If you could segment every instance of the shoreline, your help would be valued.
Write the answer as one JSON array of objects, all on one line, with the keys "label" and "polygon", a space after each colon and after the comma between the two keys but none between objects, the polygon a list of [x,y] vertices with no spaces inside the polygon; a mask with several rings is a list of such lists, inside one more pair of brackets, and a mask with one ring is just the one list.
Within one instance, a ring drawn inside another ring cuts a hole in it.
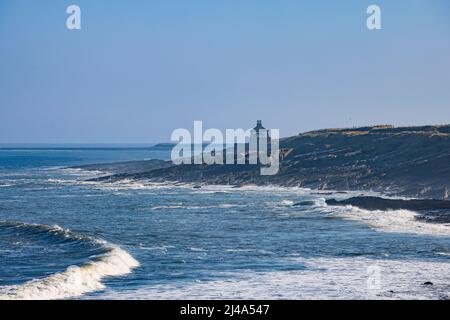
[{"label": "shoreline", "polygon": [[110,169],[111,175],[97,178],[98,181],[108,180],[113,181],[123,179],[150,180],[162,182],[170,180],[183,182],[232,185],[254,184],[259,185],[276,185],[288,187],[301,187],[319,190],[353,191],[362,190],[373,191],[391,196],[424,199],[450,199],[450,152],[450,125],[440,126],[403,127],[378,126],[344,129],[330,129],[318,130],[280,139],[279,144],[281,155],[278,174],[263,177],[260,173],[261,166],[249,164],[187,164],[175,165],[170,161],[157,160],[119,163],[113,164]]},{"label": "shoreline", "polygon": [[327,205],[334,206],[351,206],[370,211],[375,211],[380,210],[384,211],[395,210],[409,210],[418,213],[416,219],[424,222],[445,224],[450,223],[450,201],[446,200],[426,199],[389,199],[381,197],[365,196],[358,196],[342,200],[330,199],[326,200]]},{"label": "shoreline", "polygon": [[[412,198],[370,190],[346,190],[324,189],[316,189],[295,185],[283,185],[271,183],[251,183],[230,184],[212,183],[209,181],[187,180],[163,179],[156,179],[136,178],[136,174],[120,173],[113,173],[99,170],[100,167],[112,169],[115,165],[111,162],[110,164],[92,165],[76,167],[70,167],[89,171],[104,172],[106,175],[89,179],[87,181],[111,183],[125,181],[159,183],[166,183],[176,185],[188,185],[194,189],[200,189],[209,186],[226,186],[232,188],[259,187],[285,188],[288,190],[292,188],[307,190],[312,194],[325,197],[325,203],[329,206],[351,206],[370,211],[383,210],[381,211],[408,210],[418,213],[416,219],[423,222],[432,223],[445,224],[450,223],[450,200],[432,199]],[[305,206],[301,202],[292,204],[294,206]],[[342,195],[343,198],[336,199],[337,194]],[[121,168],[123,163],[117,163]],[[133,164],[133,162],[127,162],[127,164]],[[168,166],[163,166],[163,169]]]}]

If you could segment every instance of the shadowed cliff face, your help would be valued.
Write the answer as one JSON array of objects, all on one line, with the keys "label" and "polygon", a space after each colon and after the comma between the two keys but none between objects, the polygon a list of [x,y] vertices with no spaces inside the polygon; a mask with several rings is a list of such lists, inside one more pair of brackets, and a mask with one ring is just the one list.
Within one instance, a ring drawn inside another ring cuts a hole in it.
[{"label": "shadowed cliff face", "polygon": [[[414,197],[448,199],[450,194],[450,126],[433,126],[396,128],[388,126],[378,126],[350,129],[329,129],[310,132],[280,140],[280,148],[287,154],[281,162],[279,174],[272,176],[261,176],[257,165],[183,165],[138,172],[134,171],[126,176],[133,179],[148,179],[158,181],[170,180],[175,181],[214,184],[256,184],[260,185],[273,184],[284,186],[298,186],[316,189],[351,190],[371,190],[393,195],[402,195]],[[116,180],[124,177],[123,173],[120,177],[111,176],[106,179]]]},{"label": "shadowed cliff face", "polygon": [[285,176],[292,176],[296,172],[306,186],[344,190],[373,190],[387,193],[427,198],[448,198],[448,191],[450,187],[450,126],[437,126],[394,128],[386,126],[339,130],[325,130],[307,133],[283,140],[281,145],[285,148],[294,148],[293,152],[287,157],[284,167]]}]

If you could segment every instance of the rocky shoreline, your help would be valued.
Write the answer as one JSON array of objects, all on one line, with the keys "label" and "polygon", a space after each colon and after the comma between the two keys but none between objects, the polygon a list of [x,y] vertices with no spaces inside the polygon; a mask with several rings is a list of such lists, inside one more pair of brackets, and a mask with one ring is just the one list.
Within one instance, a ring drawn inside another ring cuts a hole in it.
[{"label": "rocky shoreline", "polygon": [[406,127],[378,126],[347,129],[328,129],[309,132],[286,138],[280,139],[280,148],[286,156],[280,161],[280,171],[274,176],[261,176],[259,165],[220,165],[192,164],[174,165],[169,161],[155,160],[81,166],[76,168],[109,172],[105,175],[92,180],[99,181],[115,181],[126,180],[165,182],[173,182],[201,184],[216,184],[240,186],[247,185],[274,185],[288,187],[302,187],[316,190],[353,191],[377,192],[394,197],[408,197],[420,200],[393,200],[378,198],[354,198],[341,202],[329,200],[329,205],[353,205],[370,210],[404,209],[425,212],[434,212],[432,221],[447,221],[447,212],[450,208],[446,200],[450,199],[450,125],[440,126]]},{"label": "rocky shoreline", "polygon": [[261,176],[257,165],[174,165],[169,161],[156,160],[110,164],[108,170],[104,170],[104,165],[81,166],[80,168],[109,171],[110,175],[99,179],[115,181],[123,179],[188,182],[210,184],[223,184],[242,185],[246,184],[265,185],[294,186],[323,190],[334,190],[341,191],[362,190],[379,192],[390,195],[426,199],[450,199],[450,125],[442,126],[407,127],[397,128],[389,126],[381,126],[344,129],[328,129],[304,133],[280,140],[280,148],[286,155],[280,162],[280,171],[274,176]]},{"label": "rocky shoreline", "polygon": [[359,196],[342,200],[330,199],[326,200],[327,205],[334,206],[344,206],[351,205],[363,209],[372,211],[375,210],[381,210],[385,211],[390,210],[410,210],[419,213],[416,219],[424,220],[428,222],[441,223],[450,223],[450,200],[418,199],[390,199],[379,197]]}]

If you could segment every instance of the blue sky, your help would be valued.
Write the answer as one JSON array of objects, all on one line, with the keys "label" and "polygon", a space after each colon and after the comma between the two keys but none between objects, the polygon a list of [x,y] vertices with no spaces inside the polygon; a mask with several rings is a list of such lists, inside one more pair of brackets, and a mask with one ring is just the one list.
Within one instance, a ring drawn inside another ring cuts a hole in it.
[{"label": "blue sky", "polygon": [[[450,2],[445,0],[351,1],[247,1],[216,0],[114,1],[98,0],[48,1],[0,0],[0,143],[149,143],[169,140],[172,130],[182,127],[191,128],[193,120],[203,120],[205,128],[247,128],[260,118],[267,127],[279,129],[282,137],[313,129],[390,123],[397,125],[450,123]],[[371,4],[380,5],[382,15],[382,31],[369,31],[366,27],[366,7]],[[82,30],[66,30],[66,7],[71,4],[80,5],[82,13]]]}]

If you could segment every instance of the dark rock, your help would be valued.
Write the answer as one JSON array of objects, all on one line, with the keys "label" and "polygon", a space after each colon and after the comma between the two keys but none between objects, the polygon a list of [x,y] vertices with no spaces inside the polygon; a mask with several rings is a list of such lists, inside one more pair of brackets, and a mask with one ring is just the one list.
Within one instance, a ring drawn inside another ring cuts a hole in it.
[{"label": "dark rock", "polygon": [[[331,195],[334,193],[332,192],[314,192],[310,194],[317,195]],[[341,192],[344,193],[346,192]],[[340,191],[339,193],[341,193]]]},{"label": "dark rock", "polygon": [[126,171],[120,170],[120,176],[113,176],[109,180],[126,179],[148,179],[154,181],[173,181],[195,183],[245,185],[252,184],[261,185],[298,186],[314,189],[343,191],[356,190],[369,190],[382,192],[391,195],[400,195],[425,199],[450,199],[450,125],[439,126],[405,127],[379,126],[344,129],[328,129],[309,132],[286,138],[280,139],[280,147],[284,154],[278,174],[271,176],[262,176],[259,171],[260,165],[183,165],[175,166],[168,162],[151,169],[140,168],[135,170],[131,163]]},{"label": "dark rock", "polygon": [[430,223],[450,223],[450,201],[446,200],[420,199],[411,200],[393,199],[388,199],[377,197],[353,197],[351,198],[339,201],[335,199],[327,199],[326,201],[327,205],[336,206],[352,205],[362,209],[371,210],[397,210],[402,209],[414,211],[420,213],[415,219]]},{"label": "dark rock", "polygon": [[291,206],[311,206],[315,204],[315,202],[313,201],[300,201],[302,202],[295,203]]},{"label": "dark rock", "polygon": [[433,200],[419,199],[411,200],[393,199],[389,199],[378,197],[372,197],[364,196],[362,197],[354,197],[339,201],[335,199],[327,199],[326,202],[329,205],[341,206],[350,205],[369,210],[397,210],[401,209],[417,211],[442,210],[450,210],[450,200]]}]

